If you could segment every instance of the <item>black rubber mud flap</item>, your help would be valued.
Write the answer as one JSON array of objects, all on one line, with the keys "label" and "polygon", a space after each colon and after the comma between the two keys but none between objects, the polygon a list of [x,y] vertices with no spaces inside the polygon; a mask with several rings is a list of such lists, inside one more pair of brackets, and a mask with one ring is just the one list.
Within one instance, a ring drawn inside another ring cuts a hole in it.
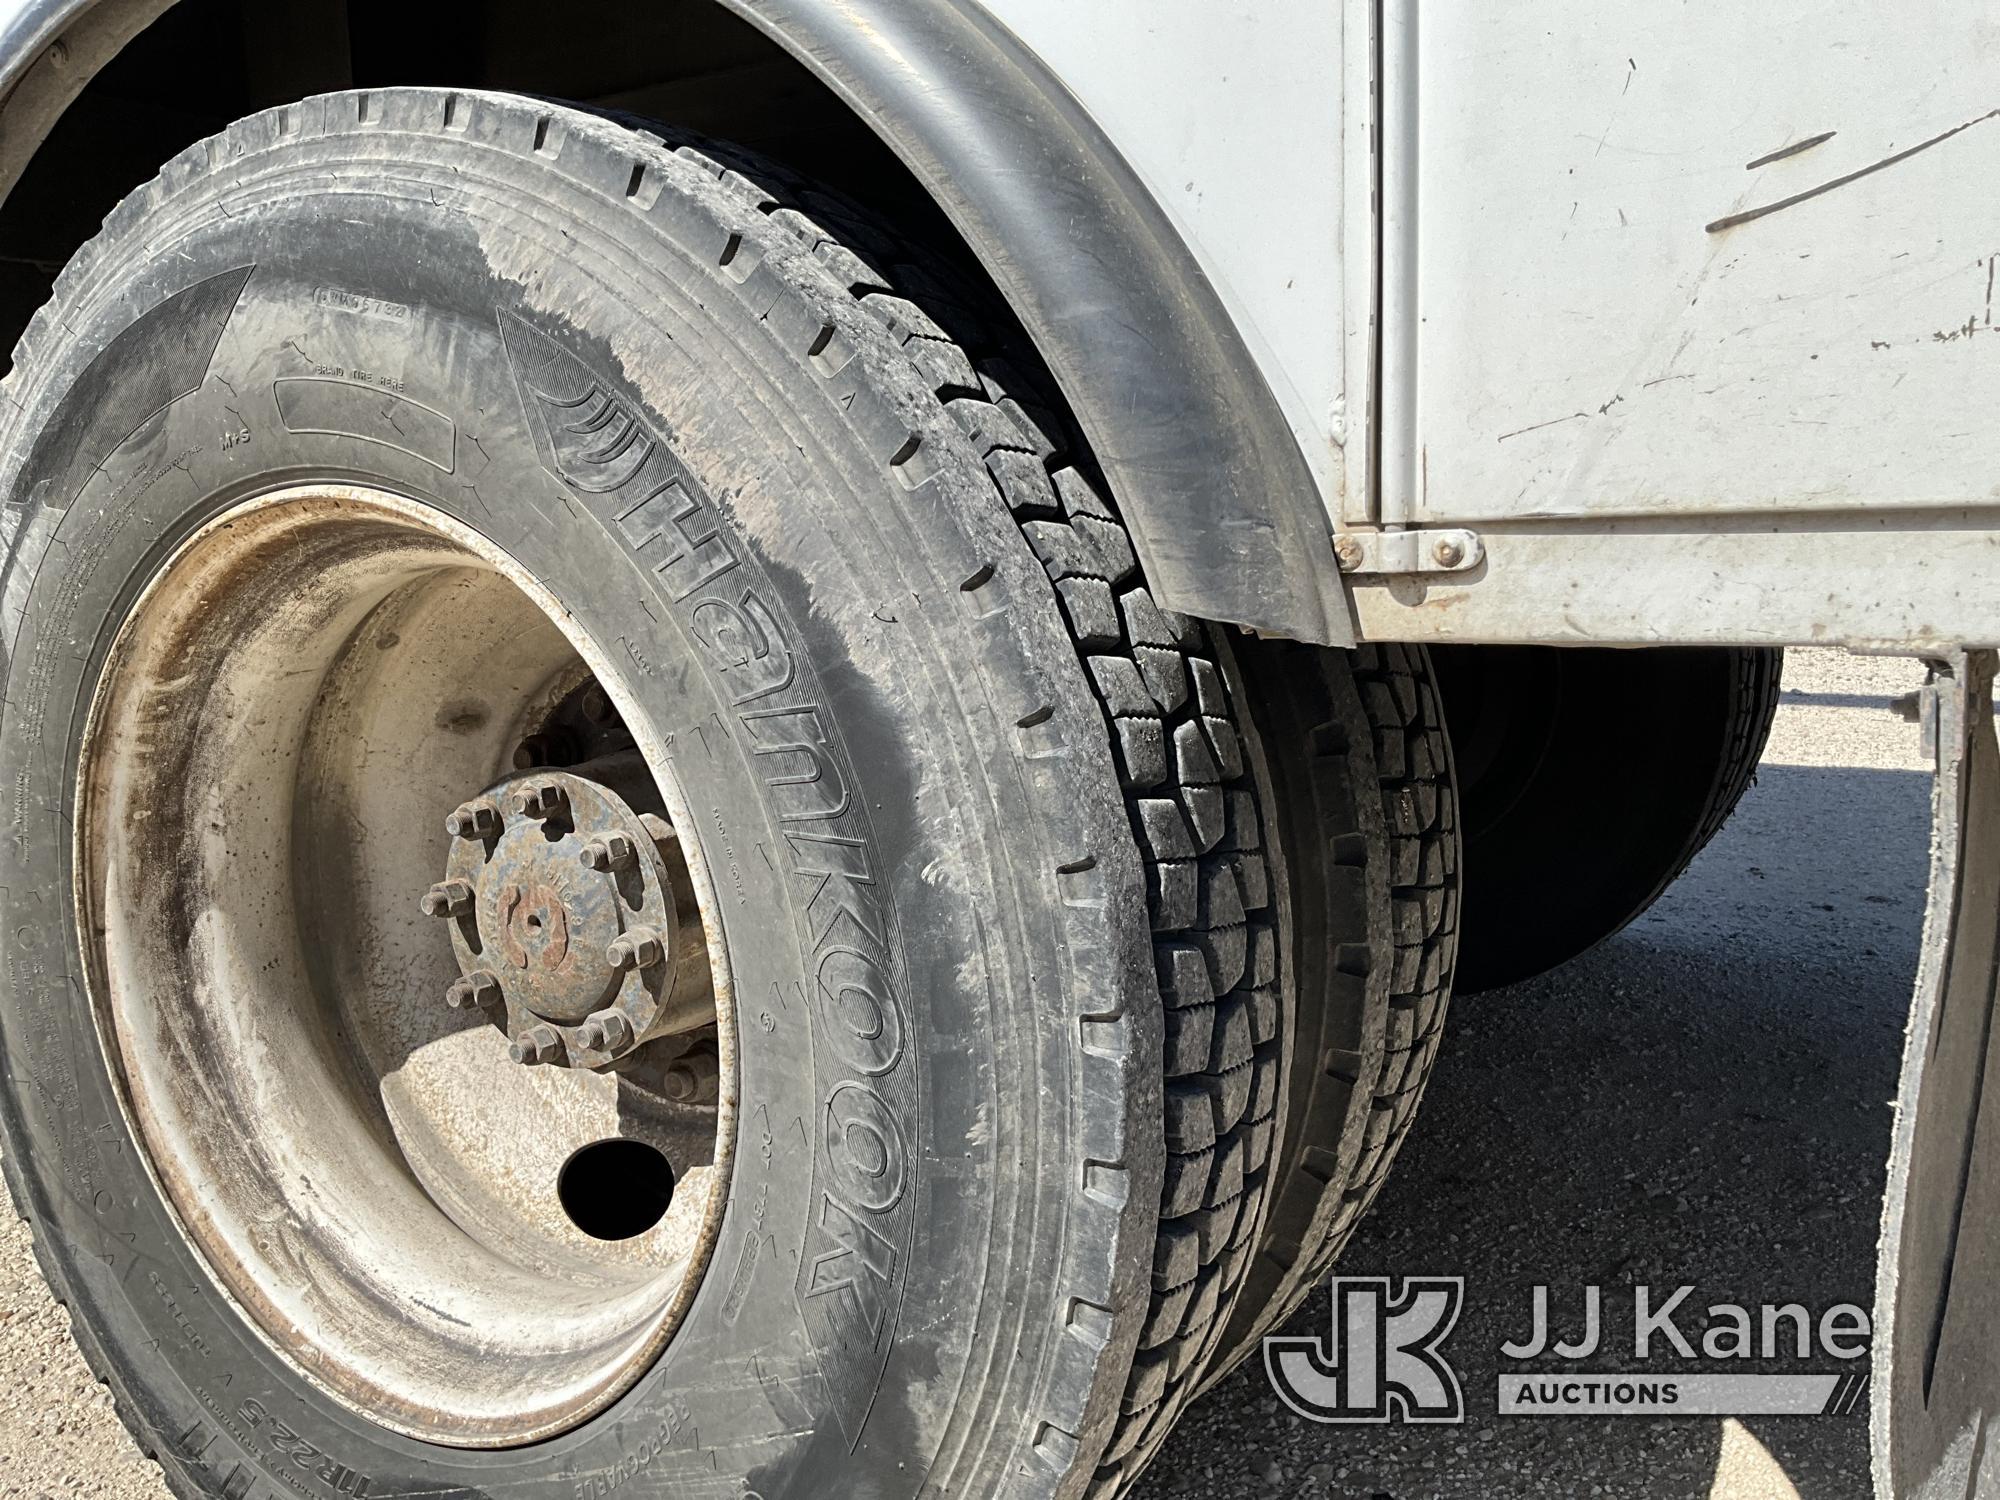
[{"label": "black rubber mud flap", "polygon": [[1996,981],[2000,981],[2000,750],[1996,750],[1992,695],[1996,653],[1978,650],[1934,663],[1924,702],[1926,735],[1935,742],[1936,770],[1929,904],[1901,1077],[1885,1199],[1876,1302],[1872,1425],[1875,1489],[1884,1500],[1937,1500],[2000,1496],[2000,1324],[2000,1030],[1995,1024]]}]

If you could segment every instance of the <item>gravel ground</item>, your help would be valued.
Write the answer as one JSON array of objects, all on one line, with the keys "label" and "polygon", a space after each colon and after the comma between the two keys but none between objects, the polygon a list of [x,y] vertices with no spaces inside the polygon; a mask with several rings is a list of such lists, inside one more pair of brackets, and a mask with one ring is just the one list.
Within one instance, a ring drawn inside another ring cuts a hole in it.
[{"label": "gravel ground", "polygon": [[[1758,780],[1730,825],[1659,905],[1632,929],[1552,976],[1458,1005],[1423,1111],[1387,1190],[1341,1266],[1349,1274],[1466,1276],[1467,1307],[1447,1346],[1468,1390],[1464,1427],[1321,1428],[1292,1416],[1253,1367],[1238,1371],[1189,1414],[1146,1480],[1142,1497],[1323,1496],[1354,1500],[1561,1495],[1732,1500],[1858,1500],[1869,1493],[1863,1419],[1497,1419],[1493,1407],[1499,1343],[1526,1333],[1527,1287],[1549,1284],[1559,1322],[1574,1319],[1578,1287],[1604,1284],[1608,1329],[1621,1307],[1616,1287],[1695,1285],[1691,1302],[1870,1302],[1876,1211],[1901,1027],[1922,915],[1928,784],[1915,727],[1887,713],[1888,699],[1921,681],[1914,663],[1794,652],[1783,708]],[[79,1357],[34,1268],[23,1226],[0,1213],[0,1500],[43,1495],[165,1500],[157,1470],[139,1456]],[[1319,1332],[1328,1316],[1321,1292],[1286,1331]]]}]

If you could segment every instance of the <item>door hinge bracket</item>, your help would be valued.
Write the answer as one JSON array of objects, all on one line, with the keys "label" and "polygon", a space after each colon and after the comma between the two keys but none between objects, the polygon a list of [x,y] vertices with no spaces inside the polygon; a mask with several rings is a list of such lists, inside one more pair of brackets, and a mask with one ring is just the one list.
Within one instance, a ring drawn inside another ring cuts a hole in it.
[{"label": "door hinge bracket", "polygon": [[1337,533],[1333,544],[1340,570],[1347,575],[1394,575],[1460,573],[1476,568],[1484,561],[1484,543],[1477,533],[1467,529],[1426,529],[1375,532],[1353,530]]}]

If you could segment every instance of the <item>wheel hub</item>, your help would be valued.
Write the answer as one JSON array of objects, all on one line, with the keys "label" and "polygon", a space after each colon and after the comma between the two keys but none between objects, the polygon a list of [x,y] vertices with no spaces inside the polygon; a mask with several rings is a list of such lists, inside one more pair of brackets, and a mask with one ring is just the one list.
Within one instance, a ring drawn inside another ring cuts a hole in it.
[{"label": "wheel hub", "polygon": [[485,1011],[511,1038],[510,1055],[519,1063],[601,1068],[657,1037],[690,1032],[715,1020],[709,965],[692,887],[674,829],[658,811],[638,812],[615,785],[644,800],[650,790],[636,755],[614,755],[567,770],[537,769],[502,780],[450,813],[445,825],[453,836],[444,879],[423,894],[422,910],[446,923],[461,976],[445,992],[449,1005]]}]

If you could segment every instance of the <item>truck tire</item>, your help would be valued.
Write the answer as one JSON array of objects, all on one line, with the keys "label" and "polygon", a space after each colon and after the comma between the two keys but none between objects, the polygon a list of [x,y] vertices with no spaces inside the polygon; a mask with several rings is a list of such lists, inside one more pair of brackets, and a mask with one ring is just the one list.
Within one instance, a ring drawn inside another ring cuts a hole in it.
[{"label": "truck tire", "polygon": [[1068,1494],[1129,1479],[1196,1385],[1247,1271],[1277,1126],[1288,1022],[1256,740],[1240,714],[1227,642],[1151,601],[1127,537],[1079,458],[944,330],[954,310],[857,255],[741,155],[505,94],[399,89],[325,96],[251,118],[183,154],[115,211],[26,333],[7,383],[4,766],[16,830],[1,852],[0,1113],[7,1179],[51,1286],[139,1444],[183,1496],[603,1495],[641,1473],[663,1492]]},{"label": "truck tire", "polygon": [[1297,1030],[1267,1221],[1250,1275],[1207,1379],[1209,1386],[1250,1355],[1325,1276],[1378,1192],[1410,1127],[1441,1038],[1453,977],[1459,914],[1459,823],[1451,754],[1426,651],[1420,646],[1370,643],[1349,653],[1287,641],[1249,640],[1237,649],[1249,716],[1268,751],[1275,841],[1281,852],[1291,913],[1285,954],[1297,988]]},{"label": "truck tire", "polygon": [[1778,702],[1783,652],[1771,648],[1646,648],[1432,647],[1441,697],[1459,768],[1465,856],[1464,923],[1456,987],[1464,994],[1504,986],[1553,969],[1619,931],[1647,909],[1721,828],[1754,777]]}]

